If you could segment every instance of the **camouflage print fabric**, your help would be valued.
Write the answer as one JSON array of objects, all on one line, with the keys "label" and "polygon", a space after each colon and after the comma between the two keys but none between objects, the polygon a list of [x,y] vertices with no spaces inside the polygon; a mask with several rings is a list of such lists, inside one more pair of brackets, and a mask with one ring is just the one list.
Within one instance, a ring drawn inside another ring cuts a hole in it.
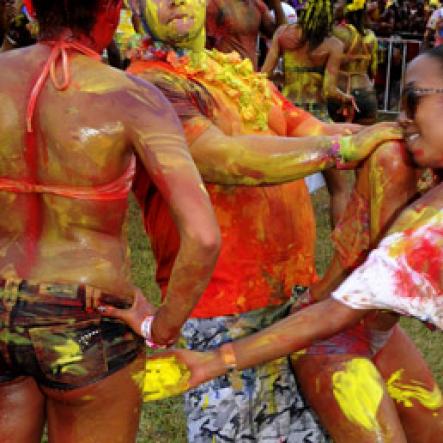
[{"label": "camouflage print fabric", "polygon": [[[185,394],[185,410],[187,417],[188,439],[190,443],[247,442],[292,443],[323,443],[329,441],[320,427],[313,413],[304,401],[299,391],[287,357],[260,366],[242,371],[235,371],[204,384]],[[290,302],[280,306],[257,310],[244,314],[203,319],[189,319],[182,330],[188,348],[196,350],[206,350],[258,331],[287,315],[290,307]]]},{"label": "camouflage print fabric", "polygon": [[[143,340],[137,336],[122,322],[111,319],[101,318],[90,306],[91,287],[72,284],[44,284],[25,281],[0,280],[0,383],[9,382],[20,376],[32,376],[38,384],[52,388],[67,390],[84,386],[102,379],[133,361],[144,348]],[[124,307],[119,297],[101,293],[103,300],[109,301],[116,300],[115,304]]]}]

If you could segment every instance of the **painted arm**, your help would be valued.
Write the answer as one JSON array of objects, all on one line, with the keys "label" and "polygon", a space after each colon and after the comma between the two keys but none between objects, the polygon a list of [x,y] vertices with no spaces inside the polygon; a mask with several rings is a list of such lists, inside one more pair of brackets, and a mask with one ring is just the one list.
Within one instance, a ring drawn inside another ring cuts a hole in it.
[{"label": "painted arm", "polygon": [[129,133],[129,139],[149,175],[168,204],[180,234],[180,248],[172,271],[167,294],[163,303],[156,312],[152,328],[154,341],[160,344],[169,343],[177,338],[182,325],[189,315],[203,292],[210,278],[219,250],[220,234],[208,195],[186,145],[180,123],[171,105],[155,87],[145,83],[142,88],[132,92],[123,102],[125,107],[126,119],[125,123]]},{"label": "painted arm", "polygon": [[[312,342],[332,336],[341,330],[351,326],[361,319],[368,312],[364,310],[354,310],[339,302],[329,299],[308,307],[284,319],[261,331],[239,340],[232,342],[232,349],[234,353],[236,362],[236,368],[240,370],[265,363],[308,347]],[[225,374],[228,370],[225,351],[223,348],[203,353],[184,350],[175,350],[174,355],[187,366],[192,374],[187,388],[191,388],[218,376]]]},{"label": "painted arm", "polygon": [[352,102],[353,98],[352,95],[342,92],[337,86],[337,80],[343,56],[344,45],[338,38],[332,37],[329,40],[330,53],[325,68],[325,72],[323,86],[323,93],[325,97],[336,99],[343,102]]},{"label": "painted arm", "polygon": [[263,0],[255,0],[255,4],[259,11],[261,16],[260,27],[259,31],[266,37],[270,39],[279,25],[284,23],[284,14],[281,5],[280,0],[271,0],[270,8],[274,10],[275,17],[273,17],[270,10],[266,4]]},{"label": "painted arm", "polygon": [[261,29],[264,34],[269,38],[271,38],[276,29],[280,26],[286,22],[286,18],[280,0],[269,0],[269,6],[274,12],[275,19],[271,15],[268,8],[263,9],[262,16],[262,24]]},{"label": "painted arm", "polygon": [[267,54],[263,65],[260,71],[264,73],[269,77],[271,76],[274,70],[277,65],[280,54],[279,36],[284,26],[278,28],[273,37],[271,45]]},{"label": "painted arm", "polygon": [[379,144],[387,139],[397,139],[403,136],[395,124],[384,123],[366,128],[355,134],[348,136],[279,137],[275,136],[253,135],[227,136],[212,124],[198,137],[191,143],[190,148],[193,157],[205,181],[222,184],[232,184],[251,185],[281,183],[298,179],[315,172],[335,167],[337,159],[333,146],[339,144],[339,156],[349,161],[358,161],[366,157]]}]

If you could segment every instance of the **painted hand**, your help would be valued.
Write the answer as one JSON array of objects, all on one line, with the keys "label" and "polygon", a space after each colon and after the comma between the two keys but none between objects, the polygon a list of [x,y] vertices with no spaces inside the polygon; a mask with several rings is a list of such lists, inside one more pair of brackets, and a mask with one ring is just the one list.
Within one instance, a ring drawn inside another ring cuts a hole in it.
[{"label": "painted hand", "polygon": [[139,335],[141,335],[141,324],[146,317],[150,315],[155,315],[156,309],[145,297],[141,291],[137,288],[133,304],[130,309],[121,309],[108,305],[101,304],[97,309],[101,314],[103,316],[116,318],[121,320],[127,324],[133,331]]},{"label": "painted hand", "polygon": [[347,162],[351,162],[360,161],[364,159],[376,149],[381,143],[392,140],[399,140],[403,139],[403,133],[400,127],[397,123],[385,122],[366,127],[357,133],[347,137],[342,137],[340,141],[340,155],[343,160]]},{"label": "painted hand", "polygon": [[147,366],[158,366],[171,361],[179,369],[182,374],[181,380],[177,384],[177,388],[182,392],[193,388],[226,372],[226,368],[217,351],[201,352],[193,351],[182,349],[175,349],[165,352],[157,353],[148,360]]}]

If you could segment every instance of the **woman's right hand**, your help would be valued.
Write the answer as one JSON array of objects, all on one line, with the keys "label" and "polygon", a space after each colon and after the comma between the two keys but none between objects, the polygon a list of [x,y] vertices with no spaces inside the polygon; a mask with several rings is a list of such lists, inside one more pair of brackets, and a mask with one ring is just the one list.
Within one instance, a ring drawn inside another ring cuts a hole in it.
[{"label": "woman's right hand", "polygon": [[102,316],[116,318],[124,322],[136,333],[141,336],[143,336],[141,329],[141,325],[143,321],[147,316],[154,315],[157,309],[157,308],[148,301],[140,289],[136,288],[134,299],[134,301],[131,307],[127,309],[119,309],[113,306],[104,304],[102,303],[97,309]]},{"label": "woman's right hand", "polygon": [[366,127],[357,133],[342,138],[340,142],[340,155],[345,162],[358,162],[363,160],[367,157],[381,144],[388,141],[404,139],[403,132],[398,124],[393,122],[383,122]]}]

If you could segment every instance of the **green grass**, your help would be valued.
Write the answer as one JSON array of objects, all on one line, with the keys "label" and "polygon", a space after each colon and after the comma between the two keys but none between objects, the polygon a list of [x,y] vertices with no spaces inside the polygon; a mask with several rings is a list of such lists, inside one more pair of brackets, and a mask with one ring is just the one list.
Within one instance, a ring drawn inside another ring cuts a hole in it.
[{"label": "green grass", "polygon": [[[181,397],[144,404],[139,434],[137,443],[186,443],[186,430]],[[131,213],[129,229],[133,274],[134,280],[154,302],[159,300],[159,290],[154,281],[155,266],[154,261],[149,249],[149,244],[142,230],[140,215],[135,205],[131,203]],[[419,322],[411,319],[402,319],[402,325],[408,332],[420,348],[433,371],[439,384],[443,389],[443,352],[440,333],[432,333]],[[315,194],[313,198],[317,224],[317,247],[316,252],[318,272],[322,275],[332,256],[332,250],[329,238],[330,233],[329,222],[329,212],[328,197],[326,192],[323,188]]]}]

